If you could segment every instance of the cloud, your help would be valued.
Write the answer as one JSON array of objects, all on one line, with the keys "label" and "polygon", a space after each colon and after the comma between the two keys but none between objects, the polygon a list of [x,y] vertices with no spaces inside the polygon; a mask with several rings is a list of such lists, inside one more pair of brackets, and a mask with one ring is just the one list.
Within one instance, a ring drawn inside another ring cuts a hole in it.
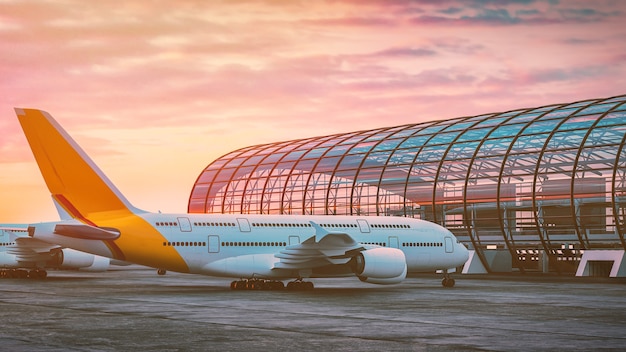
[{"label": "cloud", "polygon": [[378,17],[342,17],[338,18],[319,19],[311,20],[306,20],[302,21],[303,24],[310,25],[320,26],[341,27],[388,27],[397,25],[397,21],[390,19]]},{"label": "cloud", "polygon": [[[530,107],[621,94],[626,86],[624,6],[621,2],[473,1],[379,1],[239,1],[209,2],[188,0],[177,2],[175,7],[132,0],[112,6],[107,3],[92,3],[68,0],[61,2],[0,1],[0,50],[7,55],[0,56],[0,109],[5,115],[0,121],[0,162],[5,170],[22,161],[33,162],[12,110],[14,106],[41,108],[50,112],[97,159],[122,176],[139,165],[152,183],[187,189],[174,170],[199,170],[217,156],[247,145]],[[141,189],[155,197],[145,181],[136,185],[133,177],[121,176],[132,192]],[[180,194],[182,204],[189,194]],[[154,205],[166,211],[169,206]]]},{"label": "cloud", "polygon": [[374,56],[393,57],[416,57],[431,56],[436,55],[436,51],[430,49],[410,47],[394,47],[396,48],[391,48],[380,51],[373,54]]},{"label": "cloud", "polygon": [[[9,163],[20,162],[26,160],[32,160],[32,153],[28,150],[23,148],[23,144],[27,141],[23,135],[16,117],[12,119],[7,116],[6,118],[0,119],[0,129],[3,135],[0,139],[0,164],[5,163]],[[15,116],[13,110],[2,112],[7,115],[11,115]]]}]

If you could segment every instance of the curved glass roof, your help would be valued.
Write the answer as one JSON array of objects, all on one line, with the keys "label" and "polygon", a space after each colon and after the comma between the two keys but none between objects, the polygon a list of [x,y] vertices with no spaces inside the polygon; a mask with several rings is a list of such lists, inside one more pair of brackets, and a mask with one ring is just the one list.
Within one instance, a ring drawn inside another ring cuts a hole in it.
[{"label": "curved glass roof", "polygon": [[346,133],[246,147],[224,155],[207,166],[194,183],[187,210],[192,213],[332,214],[406,216],[429,220],[447,227],[460,239],[475,249],[506,248],[512,252],[514,264],[521,269],[529,265],[520,253],[528,253],[529,262],[534,259],[533,248],[542,249],[555,256],[562,255],[564,250],[582,250],[592,248],[626,248],[625,234],[626,228],[626,95],[603,99],[596,99],[438,121]]}]

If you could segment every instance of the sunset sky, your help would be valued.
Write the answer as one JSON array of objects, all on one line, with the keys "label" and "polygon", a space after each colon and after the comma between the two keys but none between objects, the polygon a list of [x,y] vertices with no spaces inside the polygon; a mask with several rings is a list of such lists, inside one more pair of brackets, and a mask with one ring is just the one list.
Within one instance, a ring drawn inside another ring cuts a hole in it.
[{"label": "sunset sky", "polygon": [[135,206],[144,210],[185,213],[193,182],[211,161],[237,148],[262,143],[532,107],[626,94],[626,1],[441,0],[217,1],[46,1],[0,0],[0,223],[21,223],[57,220],[58,216],[12,108],[36,108],[48,111],[66,129]]}]

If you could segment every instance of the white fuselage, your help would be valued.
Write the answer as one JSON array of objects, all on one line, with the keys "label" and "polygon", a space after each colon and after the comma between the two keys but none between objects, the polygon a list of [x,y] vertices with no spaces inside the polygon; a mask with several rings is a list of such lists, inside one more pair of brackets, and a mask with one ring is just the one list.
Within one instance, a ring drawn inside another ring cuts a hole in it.
[{"label": "white fuselage", "polygon": [[[160,246],[173,248],[187,264],[190,273],[229,277],[255,275],[262,277],[302,276],[307,277],[330,276],[345,276],[352,273],[343,271],[335,272],[313,270],[312,272],[289,274],[271,269],[278,260],[275,255],[290,246],[299,244],[315,235],[311,222],[315,222],[330,233],[346,233],[366,249],[379,247],[400,249],[406,256],[407,273],[426,272],[455,268],[464,264],[468,257],[468,252],[465,246],[459,242],[450,231],[436,224],[416,219],[397,217],[377,217],[285,215],[174,214],[144,213],[139,216],[153,226],[162,236]],[[36,238],[96,254],[112,257],[110,250],[102,241],[82,240],[53,234],[51,230],[38,232]],[[151,263],[136,263],[147,265]]]}]

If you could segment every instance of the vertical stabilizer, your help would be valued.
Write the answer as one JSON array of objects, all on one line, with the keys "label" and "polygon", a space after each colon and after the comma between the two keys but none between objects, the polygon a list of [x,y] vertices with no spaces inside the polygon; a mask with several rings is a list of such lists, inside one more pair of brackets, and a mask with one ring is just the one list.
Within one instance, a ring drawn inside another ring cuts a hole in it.
[{"label": "vertical stabilizer", "polygon": [[74,218],[93,225],[94,218],[99,218],[98,214],[116,215],[121,216],[125,213],[136,213],[141,212],[133,207],[104,174],[78,145],[54,119],[46,112],[34,109],[23,109],[15,108],[17,115],[48,188],[55,202]]}]

